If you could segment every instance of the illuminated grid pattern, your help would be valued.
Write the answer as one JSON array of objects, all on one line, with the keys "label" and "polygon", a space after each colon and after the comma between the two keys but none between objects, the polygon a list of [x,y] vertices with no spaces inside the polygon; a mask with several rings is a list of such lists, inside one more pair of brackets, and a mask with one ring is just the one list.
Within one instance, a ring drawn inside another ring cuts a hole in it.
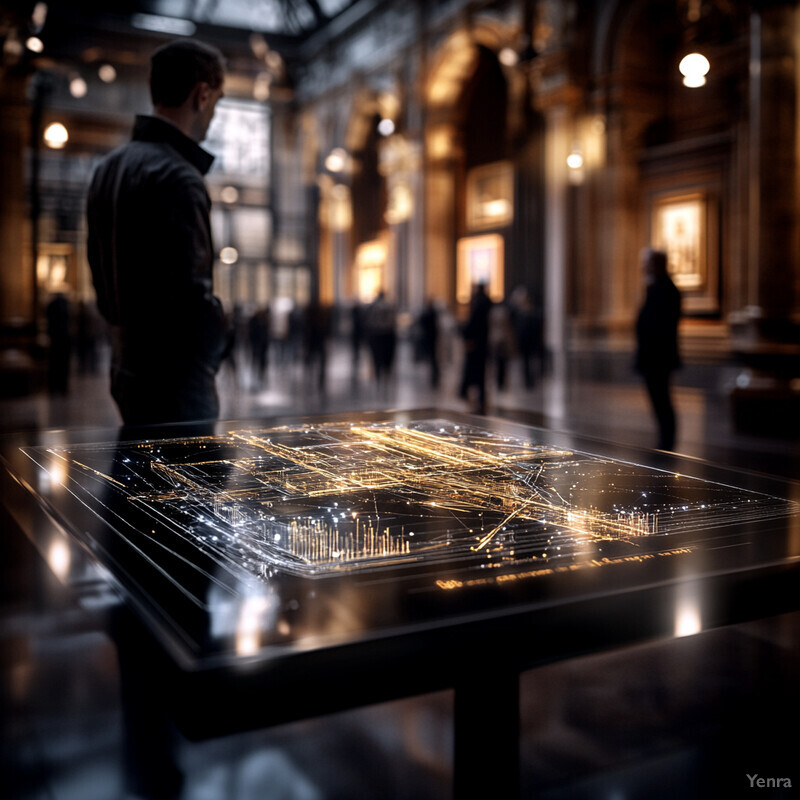
[{"label": "illuminated grid pattern", "polygon": [[798,506],[779,498],[572,450],[566,450],[448,420],[426,420],[402,426],[388,423],[327,423],[158,441],[124,442],[25,451],[46,469],[59,464],[65,477],[59,479],[74,493],[79,485],[108,523],[134,509],[153,523],[152,533],[166,549],[171,535],[198,548],[225,567],[266,577],[279,570],[312,578],[356,570],[403,568],[421,564],[489,568],[528,563],[573,563],[595,557],[604,548],[616,555],[670,547],[675,534],[692,536],[695,532],[795,513]]}]

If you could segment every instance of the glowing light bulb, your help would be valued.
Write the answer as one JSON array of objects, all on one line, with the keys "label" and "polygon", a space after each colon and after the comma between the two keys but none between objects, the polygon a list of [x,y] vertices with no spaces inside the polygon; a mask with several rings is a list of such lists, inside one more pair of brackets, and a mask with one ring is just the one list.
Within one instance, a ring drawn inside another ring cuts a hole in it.
[{"label": "glowing light bulb", "polygon": [[683,76],[683,84],[688,87],[695,88],[702,86],[706,83],[705,75],[709,72],[710,64],[707,58],[699,53],[695,52],[687,55],[682,59],[679,65],[679,70]]}]

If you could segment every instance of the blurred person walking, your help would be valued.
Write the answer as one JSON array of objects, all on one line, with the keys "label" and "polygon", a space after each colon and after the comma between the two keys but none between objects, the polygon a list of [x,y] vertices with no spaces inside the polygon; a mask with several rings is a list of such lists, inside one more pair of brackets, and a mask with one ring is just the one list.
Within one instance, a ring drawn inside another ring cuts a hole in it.
[{"label": "blurred person walking", "polygon": [[126,426],[217,418],[220,408],[214,379],[226,350],[228,335],[224,312],[212,289],[213,250],[209,215],[211,202],[203,179],[214,158],[200,146],[223,92],[224,62],[219,50],[194,40],[187,39],[167,43],[151,55],[150,88],[154,114],[136,116],[132,140],[107,156],[94,173],[87,200],[88,255],[101,314],[109,322],[112,339],[111,391]]},{"label": "blurred person walking", "polygon": [[430,386],[435,389],[439,386],[440,373],[438,348],[439,350],[439,312],[435,300],[429,299],[419,316],[420,356],[428,363],[430,371]]},{"label": "blurred person walking", "polygon": [[529,389],[533,387],[537,376],[542,372],[542,355],[543,351],[541,325],[541,316],[537,313],[527,288],[523,286],[517,286],[512,292],[510,300],[510,310],[515,339],[516,349],[519,355],[522,367],[523,380],[525,388]]},{"label": "blurred person walking", "polygon": [[476,399],[471,406],[474,413],[486,414],[486,372],[489,344],[489,318],[493,303],[487,294],[485,285],[477,284],[473,291],[469,316],[462,329],[465,350],[460,397],[469,402],[473,388]]},{"label": "blurred person walking", "polygon": [[645,299],[638,316],[636,326],[637,346],[635,367],[643,376],[658,428],[657,448],[670,451],[674,448],[676,433],[676,419],[670,391],[671,373],[681,365],[678,342],[678,325],[681,314],[681,295],[668,273],[666,252],[645,248],[641,256],[646,288]]},{"label": "blurred person walking", "polygon": [[72,344],[70,303],[65,294],[61,292],[56,292],[48,303],[46,308],[47,330],[49,340],[48,361],[48,388],[51,394],[66,395],[69,390],[69,384]]},{"label": "blurred person walking", "polygon": [[373,361],[374,375],[378,389],[384,394],[388,391],[388,386],[391,376],[394,362],[396,345],[396,315],[394,306],[388,301],[382,289],[375,299],[366,309],[366,334]]}]

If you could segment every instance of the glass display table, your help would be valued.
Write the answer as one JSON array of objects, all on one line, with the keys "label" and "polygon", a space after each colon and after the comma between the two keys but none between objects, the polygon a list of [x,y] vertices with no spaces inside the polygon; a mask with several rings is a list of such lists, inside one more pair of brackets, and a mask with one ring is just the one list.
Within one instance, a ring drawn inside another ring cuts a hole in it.
[{"label": "glass display table", "polygon": [[799,484],[725,469],[695,460],[629,449],[501,420],[433,410],[414,411],[159,428],[155,430],[46,432],[7,437],[2,444],[2,496],[8,511],[64,580],[77,586],[92,576],[111,585],[144,635],[117,638],[133,674],[157,675],[164,711],[190,739],[213,737],[445,688],[455,688],[455,794],[513,796],[518,776],[518,678],[522,669],[633,643],[678,636],[797,609],[800,562]]}]

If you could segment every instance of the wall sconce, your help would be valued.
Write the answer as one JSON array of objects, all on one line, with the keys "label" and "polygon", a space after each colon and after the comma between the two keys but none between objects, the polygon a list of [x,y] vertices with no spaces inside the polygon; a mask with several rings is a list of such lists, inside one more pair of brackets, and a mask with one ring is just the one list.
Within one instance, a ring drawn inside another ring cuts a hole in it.
[{"label": "wall sconce", "polygon": [[702,86],[706,83],[706,74],[709,72],[710,64],[707,58],[699,53],[695,52],[687,55],[682,59],[679,65],[679,70],[683,76],[683,84],[690,88],[696,88]]},{"label": "wall sconce", "polygon": [[61,122],[52,122],[45,130],[43,136],[46,145],[52,149],[63,149],[69,139],[68,129]]}]

